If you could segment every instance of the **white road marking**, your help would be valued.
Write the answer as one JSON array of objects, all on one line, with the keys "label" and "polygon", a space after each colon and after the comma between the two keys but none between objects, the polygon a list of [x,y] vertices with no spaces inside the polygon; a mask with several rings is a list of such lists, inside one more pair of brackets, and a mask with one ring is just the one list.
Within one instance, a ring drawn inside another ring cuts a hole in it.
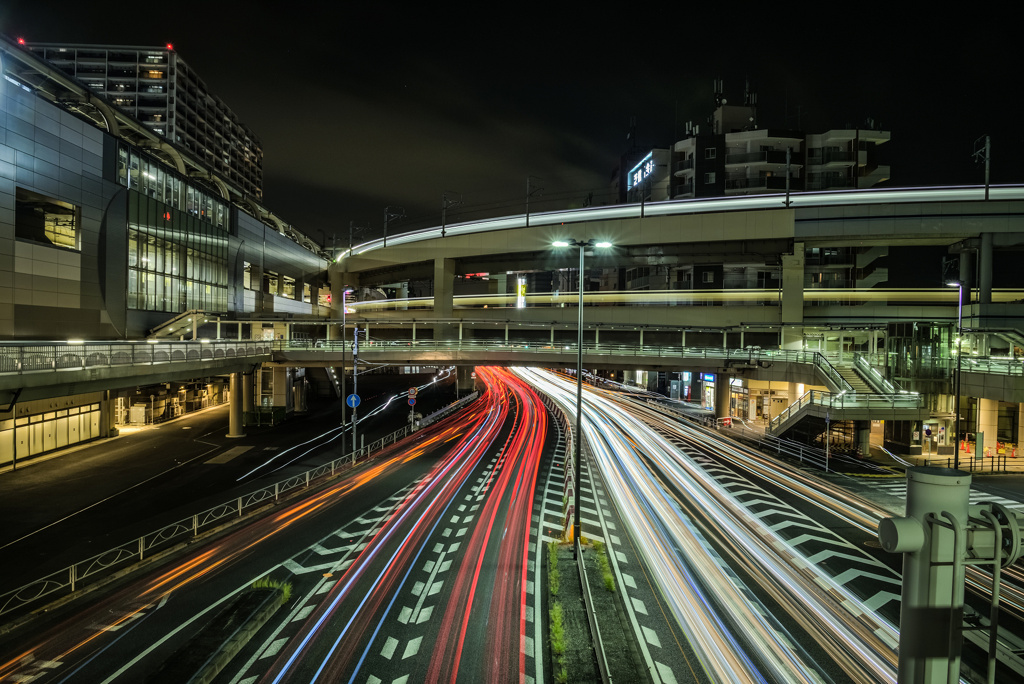
[{"label": "white road marking", "polygon": [[423,637],[416,637],[408,642],[403,655],[402,659],[408,658],[417,654]]},{"label": "white road marking", "polygon": [[289,637],[283,637],[274,641],[260,654],[260,658],[272,657],[277,655],[288,641]]}]

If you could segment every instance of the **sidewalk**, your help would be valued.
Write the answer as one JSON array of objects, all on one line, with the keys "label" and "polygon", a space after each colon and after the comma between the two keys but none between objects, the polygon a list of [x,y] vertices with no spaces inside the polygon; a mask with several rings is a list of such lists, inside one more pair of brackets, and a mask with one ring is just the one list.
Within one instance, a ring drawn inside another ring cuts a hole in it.
[{"label": "sidewalk", "polygon": [[[972,446],[969,451],[965,449],[959,449],[958,464],[960,470],[978,473],[982,472],[995,474],[1004,473],[1020,474],[1024,473],[1024,455],[1018,447],[1015,457],[1013,448],[1000,449],[998,455],[992,455],[979,457]],[[953,457],[924,454],[920,456],[905,456],[905,460],[919,466],[924,466],[953,468]],[[986,449],[987,453],[991,454],[995,449]]]}]

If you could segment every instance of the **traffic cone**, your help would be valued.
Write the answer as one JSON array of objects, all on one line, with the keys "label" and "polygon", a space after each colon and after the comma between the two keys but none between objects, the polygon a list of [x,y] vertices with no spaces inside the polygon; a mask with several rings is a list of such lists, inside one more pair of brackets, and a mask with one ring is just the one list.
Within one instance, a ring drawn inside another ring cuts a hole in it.
[{"label": "traffic cone", "polygon": [[971,454],[970,448],[970,444],[966,442],[966,440],[965,439],[963,443],[964,445],[964,449],[967,454]]}]

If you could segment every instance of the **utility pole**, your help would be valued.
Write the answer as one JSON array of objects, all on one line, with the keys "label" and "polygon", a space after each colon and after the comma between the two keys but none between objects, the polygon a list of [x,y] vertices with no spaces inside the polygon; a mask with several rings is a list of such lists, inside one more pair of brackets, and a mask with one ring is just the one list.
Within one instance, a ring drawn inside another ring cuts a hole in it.
[{"label": "utility pole", "polygon": [[985,135],[978,138],[974,143],[975,149],[972,155],[977,163],[983,162],[985,166],[985,200],[989,200],[990,172],[990,155],[991,147],[989,135]]},{"label": "utility pole", "polygon": [[385,208],[384,230],[383,247],[387,246],[387,240],[389,224],[392,219],[401,219],[406,217],[403,207],[393,207],[389,206]]},{"label": "utility pole", "polygon": [[[530,199],[533,194],[541,192],[544,189],[540,187],[536,188],[532,188],[531,181],[534,177],[532,176],[527,176],[526,185],[526,217],[525,226],[529,228],[529,217],[530,211],[529,209]],[[539,178],[536,180],[544,180]]]},{"label": "utility pole", "polygon": [[463,204],[462,195],[460,194],[459,200],[449,200],[447,196],[449,191],[444,191],[442,199],[442,211],[441,234],[441,238],[445,237],[446,231],[446,212],[448,208],[453,208]]}]

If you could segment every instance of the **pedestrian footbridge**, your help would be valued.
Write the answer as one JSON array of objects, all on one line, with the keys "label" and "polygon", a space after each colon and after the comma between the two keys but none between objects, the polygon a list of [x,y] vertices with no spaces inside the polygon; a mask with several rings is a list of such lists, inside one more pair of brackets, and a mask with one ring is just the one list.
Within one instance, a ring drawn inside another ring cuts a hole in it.
[{"label": "pedestrian footbridge", "polygon": [[[83,392],[247,371],[258,365],[305,367],[351,367],[352,345],[338,341],[254,340],[190,341],[90,342],[14,342],[0,345],[0,400],[3,404]],[[791,431],[820,434],[828,420],[919,420],[924,416],[919,395],[901,392],[879,376],[862,358],[859,376],[869,383],[870,392],[857,391],[843,375],[849,371],[832,365],[825,357],[815,351],[711,348],[655,345],[594,344],[585,342],[582,352],[584,368],[601,370],[632,369],[713,373],[724,376],[828,386],[829,392],[810,391],[773,420],[770,429],[777,436]],[[416,366],[485,365],[552,367],[576,367],[577,345],[513,340],[424,340],[374,341],[360,343],[358,363]]]}]

